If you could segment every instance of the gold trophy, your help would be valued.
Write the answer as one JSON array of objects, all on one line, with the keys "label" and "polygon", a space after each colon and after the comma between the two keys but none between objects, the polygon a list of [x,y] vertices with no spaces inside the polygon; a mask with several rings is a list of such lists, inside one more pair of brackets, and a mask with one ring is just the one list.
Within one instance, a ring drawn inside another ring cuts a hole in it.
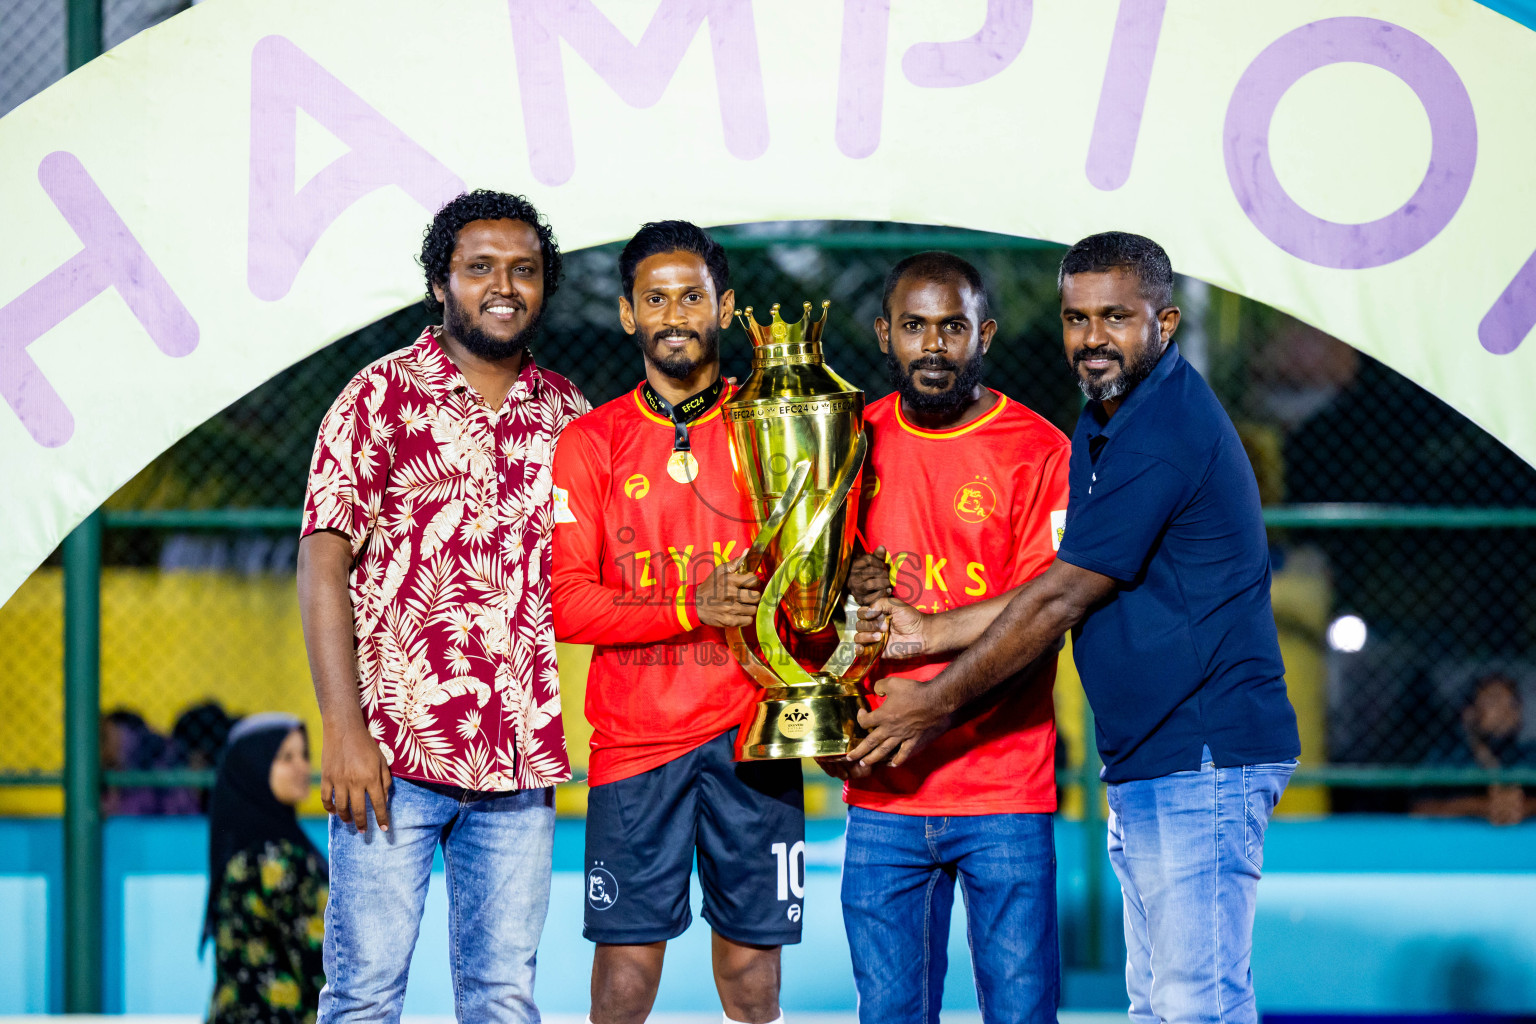
[{"label": "gold trophy", "polygon": [[[865,702],[858,687],[884,646],[854,644],[857,602],[843,597],[856,528],[861,471],[870,445],[863,423],[864,395],[823,363],[820,344],[830,301],[826,301],[819,321],[812,321],[809,301],[798,324],[785,323],[774,304],[769,325],[758,325],[749,306],[741,319],[754,344],[752,374],[724,409],[738,487],[751,497],[759,532],[747,554],[743,571],[769,570],[750,643],[739,626],[727,631],[734,655],[763,692],[750,723],[740,731],[734,755],[738,761],[845,754],[862,734],[856,715]],[[840,605],[839,644],[819,672],[809,672],[790,654],[777,629],[781,609],[792,631],[806,635],[827,629]]]}]

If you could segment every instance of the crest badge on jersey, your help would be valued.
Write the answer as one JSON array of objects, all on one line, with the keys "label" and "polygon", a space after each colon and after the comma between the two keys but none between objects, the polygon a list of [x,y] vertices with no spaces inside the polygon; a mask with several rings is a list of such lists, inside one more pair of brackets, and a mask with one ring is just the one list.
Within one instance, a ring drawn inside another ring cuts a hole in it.
[{"label": "crest badge on jersey", "polygon": [[961,486],[955,495],[954,508],[960,519],[969,523],[980,523],[992,515],[996,508],[997,500],[994,490],[984,479],[978,478]]},{"label": "crest badge on jersey", "polygon": [[628,478],[623,485],[623,489],[626,496],[635,500],[641,500],[648,494],[650,487],[650,482],[644,474],[636,473]]},{"label": "crest badge on jersey", "polygon": [[1064,538],[1067,510],[1052,510],[1050,518],[1051,535],[1053,550],[1059,551],[1062,542]]}]

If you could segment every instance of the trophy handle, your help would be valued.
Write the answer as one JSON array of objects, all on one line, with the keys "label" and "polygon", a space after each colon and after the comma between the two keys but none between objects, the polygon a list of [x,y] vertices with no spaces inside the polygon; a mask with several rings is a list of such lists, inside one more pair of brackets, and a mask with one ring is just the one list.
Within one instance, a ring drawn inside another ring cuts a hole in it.
[{"label": "trophy handle", "polygon": [[863,681],[884,649],[889,633],[885,631],[881,640],[873,644],[859,644],[852,639],[857,631],[857,613],[859,606],[857,599],[849,595],[844,604],[842,621],[836,625],[840,640],[837,647],[822,668],[822,674],[833,676],[846,683],[857,684]]},{"label": "trophy handle", "polygon": [[[775,504],[768,518],[744,558],[742,571],[755,573],[760,567],[768,549],[779,533],[788,514],[800,497],[809,475],[812,463],[808,460],[801,460],[793,467],[784,492]],[[768,687],[783,685],[782,681],[746,642],[740,626],[727,628],[727,642],[743,668],[759,686]]]},{"label": "trophy handle", "polygon": [[[803,533],[800,543],[785,555],[766,585],[758,609],[755,626],[759,648],[765,653],[769,664],[780,666],[775,685],[815,682],[815,678],[795,661],[778,635],[775,621],[779,603],[789,586],[793,569],[829,527],[833,515],[845,503],[861,469],[869,448],[869,436],[861,430],[849,458],[839,467],[827,497],[816,510]],[[774,511],[778,514],[784,501],[782,497]]]},{"label": "trophy handle", "polygon": [[[857,684],[863,681],[884,649],[889,635],[887,629],[878,644],[859,644],[852,640],[858,629],[857,613],[859,606],[857,600],[850,594],[844,602],[842,619],[836,627],[841,641],[821,669],[823,674],[835,677],[846,683]],[[860,433],[861,448],[868,449],[867,430]]]}]

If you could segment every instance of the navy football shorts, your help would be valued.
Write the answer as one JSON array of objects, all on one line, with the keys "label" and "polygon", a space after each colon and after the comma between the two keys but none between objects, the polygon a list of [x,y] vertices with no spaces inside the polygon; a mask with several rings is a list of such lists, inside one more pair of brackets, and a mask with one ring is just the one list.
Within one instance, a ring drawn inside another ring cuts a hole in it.
[{"label": "navy football shorts", "polygon": [[610,944],[643,944],[676,938],[692,923],[689,895],[691,866],[697,853],[704,918],[718,934],[741,944],[772,946],[799,943],[804,889],[804,815],[801,764],[796,759],[739,763],[732,762],[734,729],[672,761],[632,777],[591,788],[586,821],[586,898],[583,933],[591,941]]}]

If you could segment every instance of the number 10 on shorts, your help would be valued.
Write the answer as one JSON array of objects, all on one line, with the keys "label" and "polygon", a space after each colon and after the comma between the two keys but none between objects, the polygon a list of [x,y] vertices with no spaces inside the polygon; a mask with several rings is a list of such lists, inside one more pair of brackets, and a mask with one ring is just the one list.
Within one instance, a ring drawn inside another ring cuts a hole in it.
[{"label": "number 10 on shorts", "polygon": [[792,891],[795,899],[802,899],[804,895],[805,845],[803,841],[797,841],[791,846],[781,842],[772,844],[771,851],[776,859],[777,871],[777,899],[781,901],[789,900]]}]

